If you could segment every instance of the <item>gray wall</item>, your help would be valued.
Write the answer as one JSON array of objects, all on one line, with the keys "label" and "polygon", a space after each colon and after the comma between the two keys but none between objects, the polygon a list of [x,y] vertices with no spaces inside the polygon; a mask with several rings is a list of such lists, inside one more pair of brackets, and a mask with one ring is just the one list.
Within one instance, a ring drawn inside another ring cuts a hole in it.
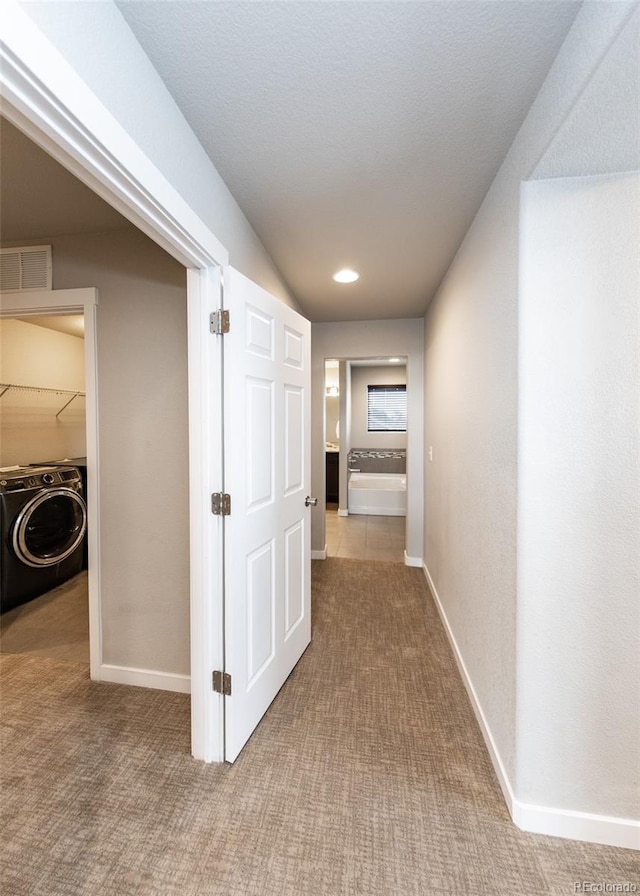
[{"label": "gray wall", "polygon": [[407,434],[389,432],[371,433],[367,431],[367,385],[406,384],[406,369],[404,365],[388,365],[373,367],[353,366],[351,370],[351,443],[350,448],[406,448],[407,442]]},{"label": "gray wall", "polygon": [[186,282],[185,269],[135,229],[96,235],[52,237],[54,288],[98,287],[99,295],[97,314],[99,454],[101,509],[101,590],[104,663],[178,674],[190,674],[189,633],[189,556]]},{"label": "gray wall", "polygon": [[[546,770],[533,765],[525,772],[518,760],[517,716],[526,711],[518,702],[526,698],[518,677],[518,423],[518,314],[521,181],[533,177],[607,172],[637,167],[637,102],[637,51],[637,5],[600,3],[584,5],[425,318],[425,446],[433,446],[433,462],[425,458],[425,527],[424,556],[505,776],[516,795],[532,796],[524,782],[537,775],[546,781]],[[535,792],[544,805],[590,811],[594,778],[574,790],[571,806],[552,784]],[[621,784],[627,767],[613,766],[602,755],[589,772],[604,779],[615,792]],[[582,706],[597,720],[601,701],[614,698],[620,683],[607,677],[606,689]],[[562,738],[557,718],[543,718],[547,742]],[[557,689],[568,686],[560,664],[553,687]],[[546,637],[546,627],[530,631],[531,639]],[[594,727],[589,737],[599,739],[603,734]],[[602,134],[610,124],[616,136]],[[559,750],[559,763],[567,757]]]},{"label": "gray wall", "polygon": [[22,8],[32,19],[190,206],[227,249],[233,266],[287,304],[296,307],[295,301],[249,223],[192,131],[115,4],[110,2],[87,3],[34,2],[22,4]]}]

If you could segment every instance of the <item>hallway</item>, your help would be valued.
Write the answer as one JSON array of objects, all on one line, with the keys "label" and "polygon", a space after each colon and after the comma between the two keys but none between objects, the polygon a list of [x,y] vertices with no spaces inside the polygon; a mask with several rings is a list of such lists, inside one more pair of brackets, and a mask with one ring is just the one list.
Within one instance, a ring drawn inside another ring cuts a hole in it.
[{"label": "hallway", "polygon": [[86,666],[46,658],[2,655],[3,707],[2,784],[3,800],[3,892],[18,896],[351,896],[513,896],[518,893],[568,894],[577,880],[632,882],[639,885],[637,856],[629,851],[521,833],[511,822],[422,573],[402,565],[333,558],[313,563],[313,641],[234,766],[195,763],[189,756],[189,699],[186,695],[89,682]]},{"label": "hallway", "polygon": [[[369,4],[339,3],[8,3],[3,4],[3,119],[53,158],[63,177],[52,180],[45,162],[18,176],[29,156],[3,157],[3,239],[17,247],[40,240],[52,245],[55,289],[91,284],[100,289],[96,334],[100,371],[100,476],[108,520],[100,543],[100,580],[106,599],[92,615],[106,666],[187,677],[194,656],[195,733],[210,733],[211,671],[225,667],[220,601],[215,635],[204,611],[193,626],[204,661],[199,664],[189,617],[190,582],[205,603],[227,560],[211,550],[210,490],[228,486],[220,452],[219,340],[209,329],[230,266],[313,322],[312,350],[295,357],[311,373],[310,434],[312,481],[308,491],[319,503],[308,515],[313,556],[326,556],[323,474],[326,450],[323,404],[324,359],[398,357],[407,361],[407,562],[422,566],[438,595],[500,781],[523,825],[637,846],[640,661],[638,614],[639,430],[636,409],[640,334],[637,326],[640,6],[637,0]],[[45,749],[67,736],[66,711],[53,718],[40,694],[52,691],[43,668],[26,687],[30,718],[4,734],[19,741],[36,713],[42,771],[58,760]],[[331,543],[323,575],[352,562],[368,564],[384,586],[378,598],[392,616],[387,590],[413,573],[400,562],[376,563],[384,553],[371,542],[364,562],[330,556],[353,548],[340,538]],[[134,307],[119,274],[110,299],[97,251],[104,238],[117,247],[136,296],[145,283],[145,307]],[[79,678],[68,686],[69,703],[84,693],[88,739],[109,690]],[[70,177],[124,213],[127,227],[113,230],[91,202],[75,203]],[[144,276],[128,224],[139,224],[167,267]],[[71,856],[94,830],[101,853],[112,842],[81,792],[91,816],[68,849]],[[118,718],[95,746],[108,772],[121,732]],[[317,666],[310,695],[323,686],[339,705],[330,658]],[[247,806],[244,789],[217,844],[221,856]],[[189,727],[188,720],[152,716],[141,699],[140,725]],[[65,782],[82,775],[82,743],[59,768]],[[56,659],[4,657],[6,668],[56,665]],[[150,736],[140,748],[139,767],[163,749]],[[105,793],[117,826],[122,809],[111,802],[127,775]],[[250,440],[232,438],[227,418],[224,439],[233,454]],[[388,647],[378,634],[373,646],[356,645],[356,657]],[[18,752],[10,784],[19,786],[26,758]],[[160,439],[146,423],[156,408],[164,422]],[[31,208],[45,201],[52,215],[37,225]],[[422,682],[423,644],[419,643],[420,673],[399,660],[406,675]],[[353,265],[360,279],[339,283],[342,264]],[[189,482],[166,473],[189,464]],[[183,299],[185,266],[190,269],[188,311]],[[313,717],[316,704],[301,701],[300,714]],[[21,858],[24,826],[10,858]],[[117,705],[133,707],[137,696],[126,694]],[[343,428],[342,449],[357,444]],[[301,853],[284,838],[291,862]],[[165,694],[148,705],[174,705]],[[265,483],[273,471],[264,452]],[[147,349],[154,367],[140,366]]]}]

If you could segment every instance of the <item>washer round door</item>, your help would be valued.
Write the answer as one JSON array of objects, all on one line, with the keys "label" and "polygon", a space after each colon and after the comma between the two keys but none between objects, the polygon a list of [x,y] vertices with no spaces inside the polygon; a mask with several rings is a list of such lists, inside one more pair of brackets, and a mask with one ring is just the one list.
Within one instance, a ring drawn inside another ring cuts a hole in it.
[{"label": "washer round door", "polygon": [[12,542],[15,553],[22,562],[33,567],[45,567],[53,565],[69,556],[79,546],[86,531],[86,505],[81,495],[69,488],[58,488],[40,491],[22,508],[16,518],[13,530]]}]

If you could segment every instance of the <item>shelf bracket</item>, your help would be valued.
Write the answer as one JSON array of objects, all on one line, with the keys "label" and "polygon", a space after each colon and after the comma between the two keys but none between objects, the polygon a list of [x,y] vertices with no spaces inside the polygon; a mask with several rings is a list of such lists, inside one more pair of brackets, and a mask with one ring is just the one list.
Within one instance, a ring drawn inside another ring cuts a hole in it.
[{"label": "shelf bracket", "polygon": [[78,397],[81,393],[77,392],[64,404],[64,405],[58,412],[55,417],[58,418],[63,411],[74,401],[74,399]]}]

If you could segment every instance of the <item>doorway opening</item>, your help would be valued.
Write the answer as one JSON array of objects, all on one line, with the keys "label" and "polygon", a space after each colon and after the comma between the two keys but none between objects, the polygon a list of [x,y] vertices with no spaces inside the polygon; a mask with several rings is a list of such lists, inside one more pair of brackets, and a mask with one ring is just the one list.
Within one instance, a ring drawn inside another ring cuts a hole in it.
[{"label": "doorway opening", "polygon": [[326,555],[336,557],[404,562],[406,541],[407,449],[407,358],[390,356],[365,358],[325,358],[324,425],[326,480]]},{"label": "doorway opening", "polygon": [[[84,313],[69,315],[36,315],[0,319],[3,364],[0,370],[0,428],[4,434],[0,451],[0,478],[3,497],[3,550],[11,551],[2,559],[6,566],[2,584],[1,652],[63,660],[90,666],[88,559],[87,475],[87,440],[84,337]],[[8,541],[13,532],[17,547],[12,551]]]},{"label": "doorway opening", "polygon": [[[5,631],[28,618],[39,631],[3,638],[4,651],[15,651],[25,644],[40,656],[52,648],[41,640],[47,631],[64,658],[90,662],[92,679],[189,693],[190,683],[189,465],[187,288],[185,267],[111,207],[20,130],[2,119],[3,247],[8,254],[17,247],[47,244],[52,272],[48,287],[36,292],[24,287],[2,293],[2,315],[23,332],[19,349],[3,352],[3,380],[35,390],[13,389],[0,400],[0,407],[28,399],[40,414],[35,424],[24,412],[11,431],[17,438],[3,440],[4,454],[0,465],[46,464],[71,461],[84,473],[84,493],[88,498],[88,554],[82,571],[85,584],[74,593],[54,602],[53,621],[40,624],[47,588],[2,623]],[[58,332],[72,312],[86,325],[85,353],[69,346],[82,343],[81,335]],[[87,609],[79,592],[89,593],[89,646],[87,642]],[[100,367],[100,431],[99,436],[96,379]],[[11,357],[22,363],[22,369],[6,369]],[[84,617],[64,606],[67,602],[84,611]],[[83,289],[88,282],[100,290],[99,310],[97,289]],[[33,334],[28,346],[23,339],[26,332]],[[68,373],[74,355],[76,373]],[[66,345],[56,354],[54,342]]]}]

